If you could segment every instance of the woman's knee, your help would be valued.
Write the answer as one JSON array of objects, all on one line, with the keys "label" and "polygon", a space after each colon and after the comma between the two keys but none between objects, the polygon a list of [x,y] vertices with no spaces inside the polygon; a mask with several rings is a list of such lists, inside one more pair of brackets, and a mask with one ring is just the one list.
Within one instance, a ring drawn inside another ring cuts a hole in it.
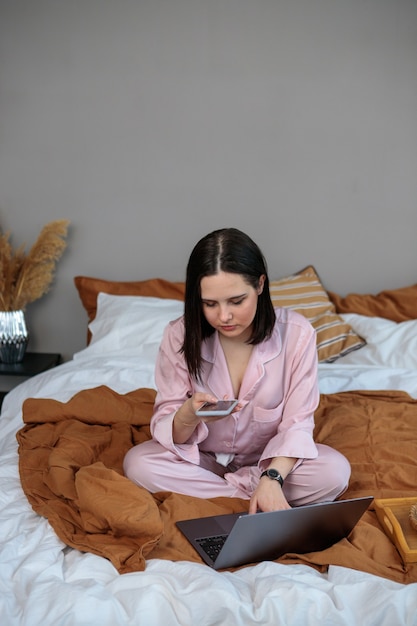
[{"label": "woman's knee", "polygon": [[347,489],[351,474],[351,467],[349,462],[346,457],[336,450],[330,448],[328,449],[327,462],[328,460],[327,471],[322,472],[322,479],[328,485],[322,487],[327,488],[327,490],[330,498],[335,498],[342,494]]},{"label": "woman's knee", "polygon": [[146,475],[149,470],[150,465],[146,448],[146,442],[131,448],[126,454],[123,461],[123,471],[125,476],[137,484],[142,486],[143,480],[146,479]]},{"label": "woman's knee", "polygon": [[135,469],[137,457],[140,459],[140,455],[137,454],[137,446],[134,447],[129,449],[124,458],[123,463],[123,471],[125,476],[131,480],[134,480]]},{"label": "woman's knee", "polygon": [[288,476],[284,484],[284,488],[287,497],[292,505],[299,505],[331,500],[335,499],[343,493],[347,489],[351,471],[350,465],[347,459],[339,452],[327,446],[317,444],[319,454],[315,459],[305,460]]}]

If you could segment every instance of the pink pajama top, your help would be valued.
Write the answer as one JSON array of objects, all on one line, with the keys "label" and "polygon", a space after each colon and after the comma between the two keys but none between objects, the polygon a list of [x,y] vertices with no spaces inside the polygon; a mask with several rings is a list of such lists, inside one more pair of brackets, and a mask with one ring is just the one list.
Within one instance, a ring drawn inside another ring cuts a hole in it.
[{"label": "pink pajama top", "polygon": [[201,384],[189,376],[184,357],[179,351],[183,342],[184,330],[183,317],[171,322],[165,330],[157,361],[155,373],[157,392],[151,426],[152,438],[190,463],[199,464],[199,450],[232,457],[235,466],[239,467],[258,464],[262,470],[268,467],[271,458],[279,456],[294,457],[298,459],[317,457],[318,453],[313,439],[314,413],[319,401],[317,366],[316,335],[314,329],[304,317],[288,309],[276,308],[277,318],[271,338],[254,346],[241,386],[238,400],[243,405],[241,410],[215,422],[209,423],[200,422],[187,442],[183,444],[174,443],[172,435],[172,424],[175,413],[191,393],[199,391],[210,393],[219,398],[234,398],[233,390],[226,361],[217,331],[205,341],[202,347],[203,362]]}]

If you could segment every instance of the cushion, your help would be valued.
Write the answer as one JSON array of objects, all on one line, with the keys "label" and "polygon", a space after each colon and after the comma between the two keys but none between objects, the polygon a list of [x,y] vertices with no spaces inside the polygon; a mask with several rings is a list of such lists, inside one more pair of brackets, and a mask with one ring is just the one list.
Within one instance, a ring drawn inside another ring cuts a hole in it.
[{"label": "cushion", "polygon": [[[83,306],[87,312],[88,322],[91,322],[96,316],[98,293],[104,293],[118,295],[143,296],[180,300],[184,300],[185,284],[180,282],[171,282],[163,279],[157,278],[140,281],[115,281],[83,276],[75,276],[74,282]],[[90,330],[88,330],[87,337],[87,343],[89,343],[91,336]]]},{"label": "cushion", "polygon": [[375,295],[351,293],[343,297],[333,292],[329,292],[329,296],[335,306],[338,313],[354,313],[372,317],[372,316],[381,317],[396,322],[401,322],[414,319],[417,319],[417,284],[391,290],[384,290]]},{"label": "cushion", "polygon": [[182,301],[172,299],[143,296],[118,296],[100,293],[97,300],[97,309],[95,318],[89,325],[91,340],[88,347],[75,355],[79,359],[82,353],[88,356],[121,353],[125,356],[143,357],[147,361],[155,362],[163,335],[163,331],[170,321],[179,318],[183,313],[184,305]]},{"label": "cushion", "polygon": [[309,266],[298,273],[270,282],[270,290],[273,303],[275,307],[281,307],[293,309],[307,318],[315,329],[317,334],[318,362],[331,362],[352,351],[360,348],[366,344],[365,340],[355,333],[351,326],[338,315],[335,308],[322,284],[313,266]]},{"label": "cushion", "polygon": [[[372,317],[351,313],[342,315],[343,319],[348,322],[355,331],[366,340],[367,345],[360,351],[360,358],[355,353],[344,356],[340,363],[364,366],[368,365],[396,369],[417,370],[417,319],[409,320],[402,322],[396,322],[380,317]],[[402,376],[405,385],[405,375]],[[408,390],[403,385],[401,389]]]}]

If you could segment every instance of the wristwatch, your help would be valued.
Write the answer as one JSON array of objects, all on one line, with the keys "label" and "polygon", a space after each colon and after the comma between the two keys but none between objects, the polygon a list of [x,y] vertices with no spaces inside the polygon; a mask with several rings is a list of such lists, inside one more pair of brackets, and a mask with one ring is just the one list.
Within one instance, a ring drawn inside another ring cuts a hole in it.
[{"label": "wristwatch", "polygon": [[272,468],[265,471],[261,473],[261,478],[264,476],[268,476],[271,480],[275,480],[279,482],[282,488],[284,481],[284,480],[280,473],[275,469]]}]

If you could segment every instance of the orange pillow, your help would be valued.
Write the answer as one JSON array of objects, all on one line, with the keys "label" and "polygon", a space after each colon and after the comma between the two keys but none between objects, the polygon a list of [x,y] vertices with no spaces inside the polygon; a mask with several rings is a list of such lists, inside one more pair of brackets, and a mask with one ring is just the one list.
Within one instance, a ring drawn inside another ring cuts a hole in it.
[{"label": "orange pillow", "polygon": [[396,322],[400,322],[417,319],[417,284],[391,290],[384,290],[375,295],[351,293],[343,297],[333,292],[328,292],[330,298],[335,306],[338,313],[354,313],[372,317],[381,317]]}]

